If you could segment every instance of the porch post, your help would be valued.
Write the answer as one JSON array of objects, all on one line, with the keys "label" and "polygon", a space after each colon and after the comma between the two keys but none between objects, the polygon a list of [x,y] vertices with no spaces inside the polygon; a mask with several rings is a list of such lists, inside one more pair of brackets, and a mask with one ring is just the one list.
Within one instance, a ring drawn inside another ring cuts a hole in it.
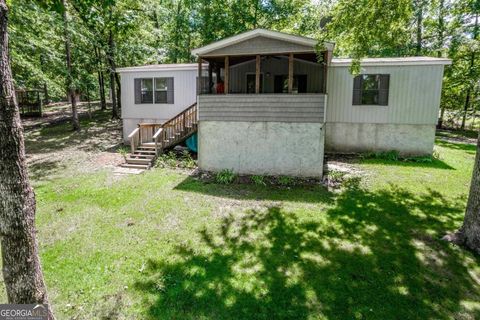
[{"label": "porch post", "polygon": [[211,62],[209,62],[208,67],[208,93],[211,94],[214,85],[213,80],[213,70]]},{"label": "porch post", "polygon": [[225,56],[224,66],[225,70],[224,77],[224,93],[227,94],[229,93],[229,56]]},{"label": "porch post", "polygon": [[328,51],[325,51],[323,57],[324,55],[323,68],[323,78],[322,89],[322,93],[326,94],[327,82],[328,65],[329,55]]},{"label": "porch post", "polygon": [[198,71],[197,88],[197,95],[200,95],[202,93],[201,90],[202,89],[201,85],[202,79],[201,80],[202,74],[202,58],[199,56],[197,60],[198,66]]},{"label": "porch post", "polygon": [[256,69],[255,88],[255,92],[256,94],[260,93],[260,65],[261,61],[260,59],[260,55],[256,55]]},{"label": "porch post", "polygon": [[288,63],[288,93],[291,94],[293,90],[293,53],[291,53],[289,54]]}]

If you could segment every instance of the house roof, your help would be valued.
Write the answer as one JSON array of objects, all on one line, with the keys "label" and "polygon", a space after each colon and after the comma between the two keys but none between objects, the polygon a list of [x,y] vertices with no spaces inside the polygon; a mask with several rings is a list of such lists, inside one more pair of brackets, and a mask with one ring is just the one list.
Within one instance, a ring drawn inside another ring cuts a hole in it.
[{"label": "house roof", "polygon": [[[276,40],[279,40],[296,44],[300,45],[314,48],[318,42],[318,40],[306,37],[275,31],[263,29],[253,29],[255,30],[248,31],[214,42],[202,47],[192,50],[192,54],[199,56],[206,55],[211,52],[226,47],[251,39],[258,37],[264,37]],[[330,42],[325,42],[325,45],[329,51],[332,51],[334,47],[334,43]]]},{"label": "house roof", "polygon": [[[184,64],[155,64],[139,66],[128,67],[120,68],[116,68],[117,72],[123,73],[128,72],[137,72],[142,71],[146,72],[163,71],[172,71],[191,70],[195,70],[198,68],[198,64],[194,63],[186,63]],[[207,65],[203,65],[204,68],[207,68]]]},{"label": "house roof", "polygon": [[[418,65],[450,65],[453,61],[450,59],[444,58],[426,57],[402,57],[380,58],[367,58],[361,59],[361,66],[393,66]],[[331,67],[349,67],[354,59],[346,58],[333,58],[331,62]]]}]

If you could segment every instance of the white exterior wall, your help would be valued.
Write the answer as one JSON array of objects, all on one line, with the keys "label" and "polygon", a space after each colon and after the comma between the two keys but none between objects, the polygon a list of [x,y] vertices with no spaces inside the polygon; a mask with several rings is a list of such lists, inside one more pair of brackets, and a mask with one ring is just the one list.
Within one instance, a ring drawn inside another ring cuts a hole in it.
[{"label": "white exterior wall", "polygon": [[[133,71],[121,72],[121,77],[122,93],[121,98],[124,142],[128,142],[127,138],[131,131],[135,129],[138,123],[144,122],[163,123],[182,111],[196,101],[196,78],[198,74],[197,68],[193,68],[189,70],[183,70]],[[174,77],[174,104],[135,104],[134,79],[139,78],[154,78],[157,77]]]},{"label": "white exterior wall", "polygon": [[390,80],[388,106],[352,105],[353,83],[353,75],[350,74],[348,66],[332,66],[328,68],[327,83],[327,92],[329,96],[326,115],[327,128],[326,133],[326,151],[349,152],[395,150],[405,154],[431,154],[433,149],[435,126],[437,122],[441,93],[444,66],[440,64],[432,65],[399,65],[381,66],[367,66],[361,68],[361,74],[390,74]]}]

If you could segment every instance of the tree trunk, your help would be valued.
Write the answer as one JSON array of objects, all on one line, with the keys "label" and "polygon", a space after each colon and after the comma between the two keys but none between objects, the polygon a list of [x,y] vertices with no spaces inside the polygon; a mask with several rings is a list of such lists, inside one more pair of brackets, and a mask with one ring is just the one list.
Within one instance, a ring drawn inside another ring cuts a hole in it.
[{"label": "tree trunk", "polygon": [[[33,304],[37,303],[48,304],[48,298],[38,253],[35,225],[35,214],[36,208],[34,192],[30,185],[27,172],[24,145],[23,130],[15,97],[8,54],[8,41],[7,24],[8,8],[4,0],[0,0],[0,81],[1,85],[0,98],[0,231],[3,273],[6,290],[9,303],[22,304]],[[49,319],[55,319],[49,306]]]},{"label": "tree trunk", "polygon": [[416,18],[417,22],[416,35],[416,55],[420,57],[422,50],[422,42],[423,38],[422,34],[423,20],[423,0],[419,0],[418,2],[417,0],[417,9]]},{"label": "tree trunk", "polygon": [[80,125],[78,115],[76,101],[75,91],[73,87],[72,74],[71,56],[70,41],[70,37],[68,27],[68,16],[67,9],[66,0],[62,0],[63,10],[63,14],[65,45],[66,62],[67,70],[67,95],[70,96],[72,112],[72,125],[74,130],[76,131],[80,129]]},{"label": "tree trunk", "polygon": [[117,90],[116,92],[117,100],[118,109],[121,110],[122,105],[121,104],[121,86],[120,77],[118,73],[115,73],[115,77]]},{"label": "tree trunk", "polygon": [[116,68],[114,58],[114,54],[115,46],[112,33],[110,30],[109,35],[109,47],[108,60],[110,68],[110,85],[112,101],[112,118],[114,119],[118,119],[119,117],[116,92],[115,79]]},{"label": "tree trunk", "polygon": [[106,110],[106,106],[105,89],[103,70],[103,66],[99,51],[97,47],[95,47],[95,53],[97,61],[98,67],[97,73],[98,77],[99,94],[101,110]]},{"label": "tree trunk", "polygon": [[468,108],[470,104],[471,93],[470,86],[467,90],[466,96],[464,104],[464,108],[463,113],[461,127],[462,130],[465,130],[467,113],[468,113]]},{"label": "tree trunk", "polygon": [[45,104],[49,104],[50,100],[49,102],[49,97],[47,84],[48,83],[44,82],[44,102]]},{"label": "tree trunk", "polygon": [[444,239],[460,245],[463,245],[480,255],[480,131],[477,144],[476,157],[471,183],[469,196],[463,224],[461,228],[454,234],[445,236]]},{"label": "tree trunk", "polygon": [[438,129],[442,129],[443,128],[443,124],[445,111],[445,105],[443,104],[442,103],[441,108],[440,117],[438,121],[437,127]]},{"label": "tree trunk", "polygon": [[445,20],[445,5],[444,0],[440,0],[439,2],[438,9],[438,16],[437,41],[437,45],[438,49],[437,53],[437,57],[441,58],[442,56],[442,50],[444,42],[445,23],[444,18]]}]

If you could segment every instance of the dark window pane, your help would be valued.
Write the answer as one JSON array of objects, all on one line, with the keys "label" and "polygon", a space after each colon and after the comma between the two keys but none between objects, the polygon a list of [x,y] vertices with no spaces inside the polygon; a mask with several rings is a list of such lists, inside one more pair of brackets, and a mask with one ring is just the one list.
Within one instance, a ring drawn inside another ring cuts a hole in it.
[{"label": "dark window pane", "polygon": [[141,102],[144,103],[153,103],[153,92],[151,91],[142,91],[141,98]]},{"label": "dark window pane", "polygon": [[151,79],[142,79],[141,84],[141,90],[144,91],[153,91],[153,80]]},{"label": "dark window pane", "polygon": [[156,91],[155,94],[155,103],[167,103],[167,91]]},{"label": "dark window pane", "polygon": [[377,90],[364,90],[362,93],[362,104],[369,105],[377,105],[378,103],[379,95],[379,91]]},{"label": "dark window pane", "polygon": [[167,83],[167,78],[155,78],[155,90],[168,90]]}]

